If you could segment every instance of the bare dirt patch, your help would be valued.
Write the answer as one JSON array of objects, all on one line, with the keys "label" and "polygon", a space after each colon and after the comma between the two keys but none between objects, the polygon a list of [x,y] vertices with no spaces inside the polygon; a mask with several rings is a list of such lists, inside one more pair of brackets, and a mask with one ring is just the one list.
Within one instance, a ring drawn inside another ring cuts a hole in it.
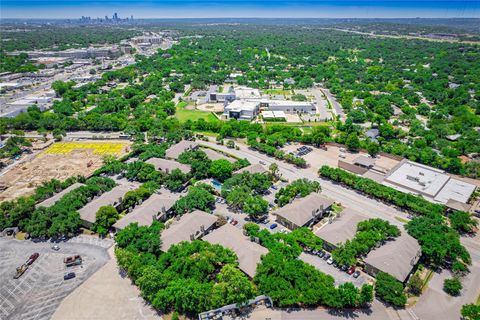
[{"label": "bare dirt patch", "polygon": [[[113,155],[120,156],[128,152],[130,146],[130,142],[106,142],[96,141],[90,143],[107,148],[103,148],[94,149],[74,148],[68,143],[61,143],[64,145],[68,145],[70,148],[65,148],[65,152],[54,152],[51,150],[60,150],[55,144],[39,154],[32,159],[18,164],[0,176],[0,186],[6,187],[5,191],[0,192],[0,201],[5,201],[12,200],[21,196],[26,196],[32,194],[37,186],[48,180],[55,179],[62,181],[70,177],[79,175],[88,176],[91,174],[103,164],[103,157],[108,154],[107,150],[119,150],[119,148],[109,148],[107,147],[122,143],[121,151]],[[81,145],[80,143],[72,142],[71,144]],[[106,150],[106,152],[99,152],[99,150]]]}]

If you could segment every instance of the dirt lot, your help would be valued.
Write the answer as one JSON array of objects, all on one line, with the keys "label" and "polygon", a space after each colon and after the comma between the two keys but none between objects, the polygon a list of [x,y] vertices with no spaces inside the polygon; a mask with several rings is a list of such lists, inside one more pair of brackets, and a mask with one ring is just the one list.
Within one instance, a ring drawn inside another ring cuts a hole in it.
[{"label": "dirt lot", "polygon": [[[105,142],[99,141],[87,142],[76,142],[56,143],[47,149],[42,151],[32,158],[28,157],[23,161],[14,166],[0,176],[0,186],[4,186],[8,188],[0,193],[0,201],[5,201],[32,194],[35,188],[43,182],[54,178],[62,181],[69,177],[79,175],[88,176],[102,165],[104,156],[109,154],[120,156],[128,152],[130,143],[126,142]],[[91,162],[90,166],[86,165]]]}]

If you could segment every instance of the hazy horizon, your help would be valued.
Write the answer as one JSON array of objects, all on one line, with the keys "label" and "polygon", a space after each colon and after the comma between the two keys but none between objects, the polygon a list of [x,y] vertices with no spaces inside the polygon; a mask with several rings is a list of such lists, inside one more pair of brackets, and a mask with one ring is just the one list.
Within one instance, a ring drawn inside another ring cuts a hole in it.
[{"label": "hazy horizon", "polygon": [[474,0],[466,1],[462,0],[444,1],[363,1],[323,1],[301,0],[292,1],[280,0],[245,1],[235,0],[174,0],[158,1],[108,0],[100,2],[96,0],[54,0],[50,1],[34,0],[2,0],[0,18],[5,19],[75,19],[85,15],[93,18],[111,16],[116,11],[121,18],[133,16],[139,19],[224,18],[418,18],[480,18],[480,2]]}]

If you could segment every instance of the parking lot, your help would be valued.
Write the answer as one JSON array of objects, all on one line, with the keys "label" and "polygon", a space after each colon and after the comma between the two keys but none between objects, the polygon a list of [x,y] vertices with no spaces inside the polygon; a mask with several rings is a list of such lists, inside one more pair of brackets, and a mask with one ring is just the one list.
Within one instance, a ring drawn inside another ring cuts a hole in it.
[{"label": "parking lot", "polygon": [[[11,239],[0,239],[0,320],[14,320],[18,319],[27,320],[33,320],[50,319],[55,310],[63,299],[107,262],[110,259],[106,249],[114,243],[110,240],[103,240],[93,237],[81,236],[56,244],[61,248],[57,251],[51,249],[54,243],[48,242],[34,243],[30,241],[22,241]],[[16,268],[23,264],[35,251],[40,255],[19,279],[13,279]],[[82,255],[82,265],[66,268],[63,262],[63,258],[77,254]],[[69,280],[64,280],[64,274],[68,272],[74,272],[76,277]]]},{"label": "parking lot", "polygon": [[327,261],[317,256],[306,253],[300,253],[299,259],[313,266],[319,270],[324,273],[332,276],[335,280],[335,285],[337,286],[347,282],[351,282],[357,287],[361,287],[367,281],[366,277],[368,277],[362,272],[358,278],[354,278],[353,276],[346,273],[337,268],[332,265],[327,264]]}]

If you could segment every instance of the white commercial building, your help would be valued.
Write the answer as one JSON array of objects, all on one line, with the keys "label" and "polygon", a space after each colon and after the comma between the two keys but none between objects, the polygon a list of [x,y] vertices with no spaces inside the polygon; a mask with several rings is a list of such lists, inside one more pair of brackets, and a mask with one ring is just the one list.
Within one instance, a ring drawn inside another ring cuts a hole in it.
[{"label": "white commercial building", "polygon": [[229,104],[225,106],[224,111],[223,117],[228,119],[251,120],[258,115],[260,108],[260,104],[258,101],[244,100],[235,100]]},{"label": "white commercial building", "polygon": [[454,178],[441,170],[417,163],[404,159],[386,175],[383,184],[394,188],[400,191],[423,196],[427,200],[436,203],[446,204],[451,200],[457,201],[463,203],[467,203],[471,195],[475,190],[476,186],[472,184]]}]

